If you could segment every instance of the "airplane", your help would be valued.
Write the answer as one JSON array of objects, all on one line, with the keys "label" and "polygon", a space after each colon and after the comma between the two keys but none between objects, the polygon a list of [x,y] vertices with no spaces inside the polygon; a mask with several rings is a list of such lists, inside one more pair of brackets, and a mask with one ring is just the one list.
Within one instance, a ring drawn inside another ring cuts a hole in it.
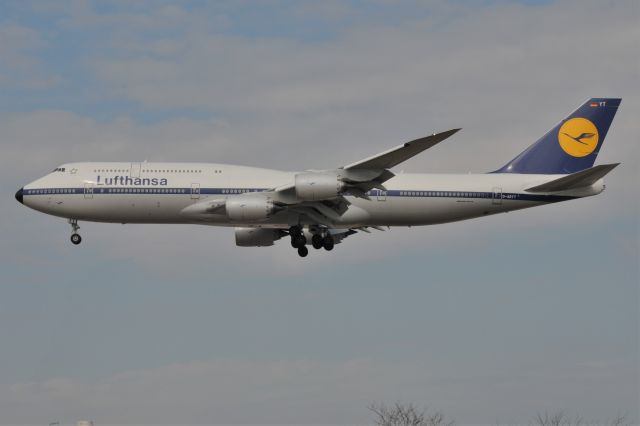
[{"label": "airplane", "polygon": [[621,98],[591,98],[511,161],[495,171],[479,174],[433,174],[393,173],[392,168],[448,138],[461,129],[454,129],[413,140],[376,155],[337,168],[320,170],[289,171],[211,163],[107,162],[85,162],[64,164],[20,189],[15,196],[20,203],[44,213],[68,219],[72,229],[71,243],[81,244],[78,221],[122,223],[197,224],[234,227],[236,245],[243,247],[270,246],[286,236],[302,258],[309,254],[308,246],[329,251],[351,234],[393,227],[441,224],[596,195],[605,189],[603,177],[621,163],[598,165],[594,163],[620,103]]}]

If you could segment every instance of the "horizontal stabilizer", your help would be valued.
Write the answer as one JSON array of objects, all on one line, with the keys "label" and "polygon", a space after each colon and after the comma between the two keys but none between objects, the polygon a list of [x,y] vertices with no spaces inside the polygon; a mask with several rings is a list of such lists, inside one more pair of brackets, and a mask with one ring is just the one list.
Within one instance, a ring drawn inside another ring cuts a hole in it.
[{"label": "horizontal stabilizer", "polygon": [[448,138],[461,129],[453,129],[451,130],[435,134],[414,140],[369,158],[356,162],[344,167],[344,169],[350,170],[361,169],[372,169],[376,170],[383,169],[389,169],[403,162],[427,149]]},{"label": "horizontal stabilizer", "polygon": [[554,180],[549,182],[526,189],[529,192],[555,192],[576,189],[591,186],[621,163],[613,163],[615,164],[600,165],[583,170]]}]

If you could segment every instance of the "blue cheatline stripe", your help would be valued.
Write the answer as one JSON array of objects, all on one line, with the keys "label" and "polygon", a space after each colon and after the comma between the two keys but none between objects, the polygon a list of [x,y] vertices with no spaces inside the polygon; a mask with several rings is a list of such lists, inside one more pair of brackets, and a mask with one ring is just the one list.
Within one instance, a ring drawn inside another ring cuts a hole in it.
[{"label": "blue cheatline stripe", "polygon": [[[30,196],[58,194],[62,195],[75,194],[109,195],[113,194],[150,195],[170,195],[183,194],[191,196],[193,194],[220,195],[233,195],[251,192],[260,192],[267,191],[267,188],[169,188],[160,188],[154,187],[150,188],[128,187],[93,187],[91,188],[51,188],[29,189],[24,190],[23,196]],[[502,193],[466,191],[392,190],[385,191],[377,190],[371,190],[367,194],[372,197],[378,197],[382,196],[404,198],[445,198],[468,199],[492,199],[547,202],[556,202],[574,199],[580,197],[553,195],[514,193]]]},{"label": "blue cheatline stripe", "polygon": [[[476,192],[472,191],[414,191],[388,190],[386,196],[398,197],[421,198],[425,197],[430,198],[445,198],[468,199],[489,199],[498,198],[504,200],[535,201],[540,201],[553,202],[570,200],[580,197],[552,195],[513,193]],[[384,194],[384,191],[377,190],[369,191],[369,195],[379,196]]]},{"label": "blue cheatline stripe", "polygon": [[103,194],[107,195],[112,194],[152,194],[159,195],[192,194],[192,192],[196,194],[217,194],[232,195],[250,192],[260,192],[268,190],[267,188],[193,188],[189,187],[185,188],[179,188],[165,187],[161,188],[155,187],[91,187],[89,188],[51,188],[29,189],[24,190],[24,195],[81,194]]}]

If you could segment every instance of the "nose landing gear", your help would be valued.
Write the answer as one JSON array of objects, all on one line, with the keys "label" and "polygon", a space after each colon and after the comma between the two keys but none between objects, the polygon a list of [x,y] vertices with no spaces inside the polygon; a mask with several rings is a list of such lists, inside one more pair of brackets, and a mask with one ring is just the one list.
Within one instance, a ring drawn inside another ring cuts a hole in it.
[{"label": "nose landing gear", "polygon": [[68,221],[72,228],[72,234],[70,238],[71,242],[75,245],[77,245],[81,243],[82,239],[80,235],[77,232],[80,228],[77,223],[77,219],[69,219]]}]

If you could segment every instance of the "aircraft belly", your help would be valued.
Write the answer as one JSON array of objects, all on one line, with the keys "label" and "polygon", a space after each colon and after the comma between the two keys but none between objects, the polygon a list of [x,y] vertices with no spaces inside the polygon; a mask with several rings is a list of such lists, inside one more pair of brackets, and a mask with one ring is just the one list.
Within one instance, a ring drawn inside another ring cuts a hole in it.
[{"label": "aircraft belly", "polygon": [[94,194],[90,197],[86,197],[82,194],[68,195],[60,195],[52,194],[51,196],[43,195],[29,197],[28,205],[37,210],[56,216],[87,221],[127,223],[187,223],[184,219],[180,217],[179,211],[192,201],[178,195],[174,196],[142,195],[125,194],[121,196]]},{"label": "aircraft belly", "polygon": [[500,206],[492,205],[492,200],[488,199],[468,200],[460,200],[453,198],[439,198],[435,197],[423,198],[418,197],[414,198],[397,197],[383,202],[370,201],[368,205],[364,206],[370,214],[370,220],[364,224],[383,226],[413,226],[443,223],[457,221],[497,213],[503,210]]}]

